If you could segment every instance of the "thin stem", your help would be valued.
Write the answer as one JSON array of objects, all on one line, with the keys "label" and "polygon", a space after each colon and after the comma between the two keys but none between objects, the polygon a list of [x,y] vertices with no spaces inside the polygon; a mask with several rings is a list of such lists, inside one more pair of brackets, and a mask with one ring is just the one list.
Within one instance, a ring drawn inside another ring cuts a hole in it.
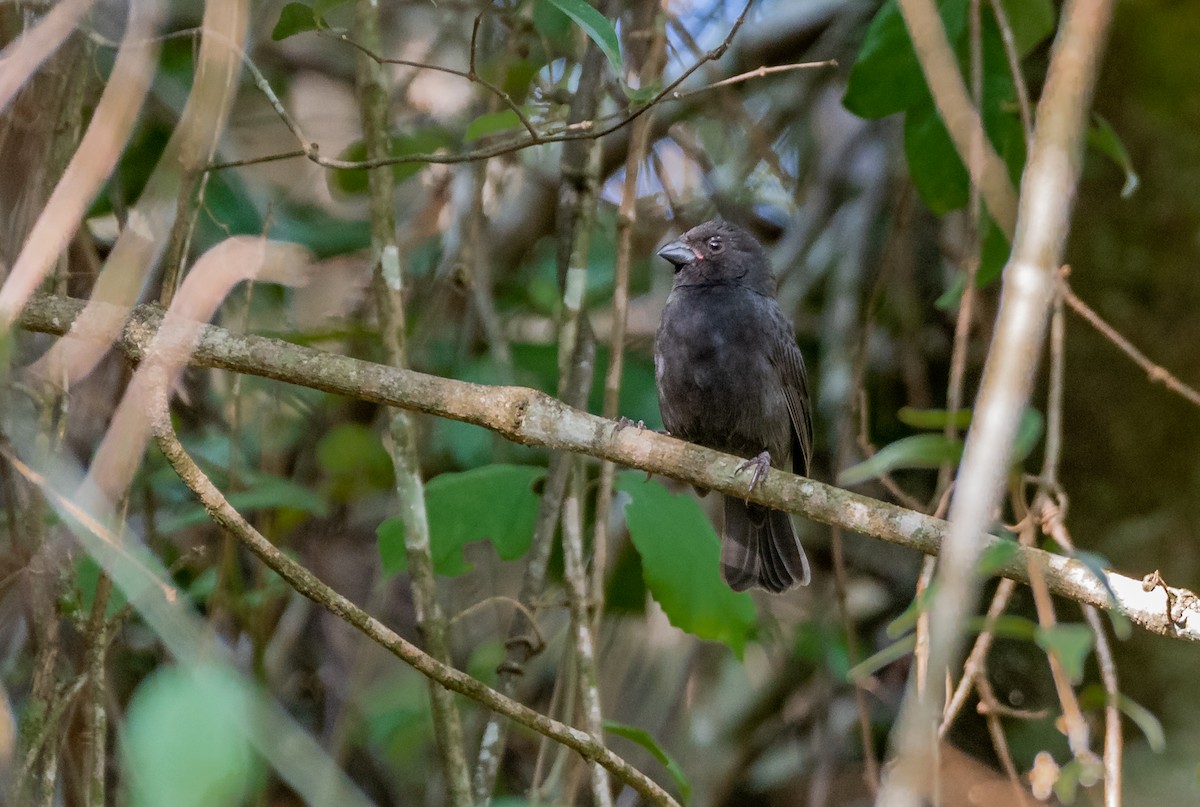
[{"label": "thin stem", "polygon": [[[538,144],[579,140],[596,140],[623,128],[669,97],[673,92],[704,64],[720,59],[728,49],[745,20],[754,0],[749,0],[730,29],[724,40],[694,63],[648,101],[617,117],[615,121],[606,125],[598,125],[596,121],[589,119],[569,123],[560,130],[541,133],[513,141],[495,144],[459,154],[434,153],[383,157],[354,162],[321,157],[317,145],[297,134],[297,138],[302,144],[302,149],[261,157],[214,163],[208,166],[211,171],[303,156],[324,167],[342,169],[366,169],[405,163],[447,164],[483,160],[519,151]],[[416,67],[430,67],[416,62]]]},{"label": "thin stem", "polygon": [[1075,294],[1067,282],[1065,269],[1060,282],[1064,301],[1069,307],[1145,371],[1149,380],[1153,383],[1159,383],[1195,405],[1200,407],[1200,391],[1185,384],[1163,367],[1152,361]]},{"label": "thin stem", "polygon": [[[389,412],[390,448],[394,469],[417,624],[430,654],[442,664],[451,664],[446,622],[437,598],[424,491],[410,414],[400,409]],[[374,287],[382,338],[389,363],[401,369],[408,364],[401,261],[396,239],[394,185],[391,170],[375,170],[368,175],[372,237],[374,256]],[[465,753],[462,728],[454,697],[448,690],[430,685],[432,716],[450,801],[453,807],[469,807],[472,803],[469,769]],[[385,79],[379,63],[363,56],[358,59],[356,74],[367,158],[388,154],[389,116]],[[372,0],[358,0],[355,17],[357,37],[372,46],[379,41],[378,4]]]}]

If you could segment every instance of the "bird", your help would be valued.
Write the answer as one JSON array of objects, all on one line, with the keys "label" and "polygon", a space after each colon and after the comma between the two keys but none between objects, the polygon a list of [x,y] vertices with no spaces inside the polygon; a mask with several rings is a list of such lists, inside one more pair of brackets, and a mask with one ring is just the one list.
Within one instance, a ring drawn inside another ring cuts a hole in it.
[{"label": "bird", "polygon": [[[775,283],[763,245],[746,230],[720,217],[695,226],[656,252],[675,268],[673,286],[663,310],[654,345],[655,378],[663,423],[669,435],[747,459],[738,470],[752,469],[751,489],[758,484],[769,467],[789,469],[798,475],[808,475],[812,454],[813,429],[806,368],[792,328],[775,298]],[[720,570],[728,587],[738,592],[756,586],[777,594],[810,582],[810,566],[787,513],[725,495]]]}]

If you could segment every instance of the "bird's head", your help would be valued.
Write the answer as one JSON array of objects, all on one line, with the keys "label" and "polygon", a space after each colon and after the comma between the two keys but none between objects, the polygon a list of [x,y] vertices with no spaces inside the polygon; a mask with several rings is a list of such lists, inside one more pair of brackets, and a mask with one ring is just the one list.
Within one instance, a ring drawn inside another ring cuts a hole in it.
[{"label": "bird's head", "polygon": [[698,225],[659,249],[657,254],[672,264],[676,274],[676,285],[740,284],[755,288],[766,285],[765,293],[773,293],[773,283],[764,249],[752,235],[743,229],[718,217]]}]

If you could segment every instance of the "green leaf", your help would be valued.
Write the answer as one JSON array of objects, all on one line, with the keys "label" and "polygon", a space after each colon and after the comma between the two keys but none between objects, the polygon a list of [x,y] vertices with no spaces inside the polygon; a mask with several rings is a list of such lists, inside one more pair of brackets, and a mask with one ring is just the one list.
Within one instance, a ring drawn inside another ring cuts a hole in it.
[{"label": "green leaf", "polygon": [[1085,662],[1093,647],[1094,635],[1088,626],[1080,624],[1059,624],[1046,628],[1038,627],[1035,637],[1036,643],[1045,650],[1056,655],[1074,684],[1079,684],[1083,678]]},{"label": "green leaf", "polygon": [[532,20],[535,32],[543,39],[552,55],[565,55],[570,53],[572,44],[571,31],[571,19],[549,2],[535,0],[532,13]]},{"label": "green leaf", "polygon": [[313,5],[313,17],[324,24],[327,13],[349,2],[349,0],[314,0]]},{"label": "green leaf", "polygon": [[937,468],[944,462],[957,463],[961,455],[963,443],[959,439],[949,440],[941,434],[921,434],[903,438],[884,447],[868,459],[842,471],[838,477],[838,484],[845,486],[851,486],[879,477],[896,469],[909,468]]},{"label": "green leaf", "polygon": [[123,734],[124,780],[130,788],[133,806],[216,807],[248,803],[254,787],[260,780],[261,767],[249,740],[250,722],[255,712],[253,696],[236,674],[224,667],[204,666],[189,670],[179,667],[162,668],[139,684],[130,703]]},{"label": "green leaf", "polygon": [[1002,4],[1013,33],[1014,40],[1018,54],[1022,57],[1026,55],[1052,32],[1055,26],[1055,12],[1050,0],[1002,0]]},{"label": "green leaf", "polygon": [[1118,693],[1118,708],[1137,725],[1146,738],[1151,749],[1157,753],[1162,753],[1166,748],[1166,742],[1165,733],[1161,723],[1152,712],[1125,695]]},{"label": "green leaf", "polygon": [[957,153],[948,131],[933,105],[931,99],[906,111],[904,127],[904,151],[912,180],[923,202],[934,214],[941,215],[965,206],[969,197],[968,173]]},{"label": "green leaf", "polygon": [[272,32],[272,40],[279,41],[300,33],[318,29],[318,24],[313,8],[303,3],[291,2],[281,8],[280,17]]},{"label": "green leaf", "polygon": [[1040,441],[1044,430],[1044,418],[1039,411],[1031,407],[1026,407],[1022,414],[1014,441],[1012,465],[1017,466],[1027,458]]},{"label": "green leaf", "polygon": [[276,215],[271,223],[270,234],[274,239],[299,243],[309,248],[321,259],[364,249],[370,245],[370,224],[364,219],[344,219],[333,216],[323,209],[311,204],[285,204],[276,207]]},{"label": "green leaf", "polygon": [[[851,71],[843,104],[851,112],[865,118],[879,118],[902,111],[929,99],[929,94],[905,24],[895,0],[888,0],[873,18]],[[944,0],[940,5],[940,13],[950,41],[954,43],[965,28],[967,3],[963,0]]]},{"label": "green leaf", "polygon": [[[83,615],[90,615],[94,601],[96,589],[101,573],[101,568],[91,555],[82,554],[75,563],[75,584],[80,596],[79,606]],[[118,586],[112,585],[105,611],[105,618],[113,616],[127,601],[122,590]]]},{"label": "green leaf", "polygon": [[345,423],[336,426],[320,438],[316,446],[316,459],[318,465],[328,477],[331,485],[330,495],[335,501],[349,502],[359,498],[368,491],[389,489],[394,484],[394,468],[392,460],[378,438],[369,427],[355,423]]},{"label": "green leaf", "polygon": [[[435,129],[427,129],[408,134],[394,134],[390,137],[388,153],[391,158],[399,158],[430,154],[447,145],[449,141],[445,132]],[[332,169],[327,176],[331,191],[354,195],[366,193],[368,188],[368,175],[366,169]],[[395,183],[403,182],[416,174],[427,164],[423,162],[405,162],[391,165]],[[337,158],[349,162],[361,162],[367,159],[366,144],[360,140],[351,144]]]},{"label": "green leaf", "polygon": [[896,640],[915,629],[920,616],[926,609],[931,602],[938,583],[935,581],[915,596],[905,610],[888,624],[885,629],[885,633],[891,640]]},{"label": "green leaf", "polygon": [[972,412],[970,409],[960,409],[955,411],[952,418],[948,410],[942,409],[921,409],[905,406],[898,411],[898,419],[903,423],[914,428],[926,430],[943,430],[952,419],[956,428],[962,430],[967,428],[970,424]]},{"label": "green leaf", "polygon": [[[247,490],[238,491],[227,495],[228,502],[241,513],[269,510],[288,509],[299,511],[323,518],[328,512],[328,505],[323,497],[307,488],[287,479],[266,474],[243,475],[242,482],[249,486]],[[179,513],[161,520],[157,526],[158,532],[168,535],[208,521],[209,516],[202,506],[190,506]]]},{"label": "green leaf", "polygon": [[982,633],[986,630],[998,637],[1023,641],[1035,641],[1038,625],[1031,620],[1024,617],[1008,614],[1002,614],[990,621],[985,616],[973,617],[969,622],[970,628],[977,633]]},{"label": "green leaf", "polygon": [[1120,194],[1122,199],[1131,197],[1140,185],[1140,178],[1134,169],[1131,156],[1115,130],[1106,119],[1093,112],[1093,122],[1087,133],[1088,144],[1106,156],[1125,173],[1125,181]]},{"label": "green leaf", "polygon": [[605,731],[628,739],[636,743],[649,752],[663,765],[678,787],[680,792],[682,805],[688,804],[691,796],[691,784],[679,765],[648,731],[637,727],[605,719],[604,724]]},{"label": "green leaf", "polygon": [[636,88],[636,89],[622,83],[623,92],[632,104],[641,105],[649,102],[661,91],[662,87],[659,83],[654,83],[644,87]]},{"label": "green leaf", "polygon": [[[510,560],[523,556],[528,550],[538,509],[538,494],[534,489],[537,482],[545,476],[545,469],[540,467],[494,464],[460,473],[448,473],[437,476],[426,485],[426,507],[435,572],[449,576],[456,576],[471,570],[463,558],[462,549],[469,543],[480,540],[490,540],[501,559]],[[376,530],[384,573],[391,574],[406,568],[403,524],[399,518],[389,518]]]},{"label": "green leaf", "polygon": [[723,642],[740,658],[755,623],[756,611],[752,598],[746,592],[734,593],[722,580],[719,573],[720,541],[699,505],[686,495],[674,495],[656,481],[644,481],[640,472],[624,472],[618,475],[616,488],[630,497],[625,513],[632,543],[641,556],[646,585],[673,625],[700,638]]},{"label": "green leaf", "polygon": [[537,0],[538,5],[549,4],[567,16],[583,29],[587,36],[599,46],[606,56],[614,73],[618,76],[623,74],[622,61],[617,34],[611,22],[584,0]]},{"label": "green leaf", "polygon": [[987,546],[981,554],[977,564],[978,575],[985,578],[996,574],[1019,556],[1019,546],[1015,541],[1002,539]]},{"label": "green leaf", "polygon": [[912,653],[916,645],[916,635],[912,634],[884,648],[853,667],[848,674],[848,682],[854,682],[862,681],[884,667]]},{"label": "green leaf", "polygon": [[984,288],[1000,277],[1007,262],[1011,251],[1011,245],[1008,239],[984,208],[980,213],[985,227],[979,268],[976,274],[976,288]]},{"label": "green leaf", "polygon": [[519,117],[512,109],[506,109],[485,114],[475,119],[466,127],[465,142],[471,142],[500,131],[509,130],[522,126]]},{"label": "green leaf", "polygon": [[646,608],[646,589],[640,557],[634,547],[628,543],[624,543],[615,560],[611,562],[605,594],[603,601],[605,614],[615,614],[644,615]]}]

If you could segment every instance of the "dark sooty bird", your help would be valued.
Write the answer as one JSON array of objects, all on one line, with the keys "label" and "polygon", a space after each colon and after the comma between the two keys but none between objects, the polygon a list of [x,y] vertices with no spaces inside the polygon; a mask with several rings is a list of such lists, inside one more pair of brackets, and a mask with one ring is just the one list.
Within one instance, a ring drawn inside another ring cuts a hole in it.
[{"label": "dark sooty bird", "polygon": [[[654,355],[660,408],[666,429],[673,436],[748,459],[742,469],[753,468],[755,485],[770,466],[807,475],[812,452],[812,425],[805,367],[792,327],[775,300],[775,284],[763,246],[746,231],[719,218],[698,225],[656,253],[675,266],[675,279],[656,334]],[[722,578],[737,592],[755,586],[777,593],[810,582],[809,565],[787,513],[725,496],[721,562]]]}]

